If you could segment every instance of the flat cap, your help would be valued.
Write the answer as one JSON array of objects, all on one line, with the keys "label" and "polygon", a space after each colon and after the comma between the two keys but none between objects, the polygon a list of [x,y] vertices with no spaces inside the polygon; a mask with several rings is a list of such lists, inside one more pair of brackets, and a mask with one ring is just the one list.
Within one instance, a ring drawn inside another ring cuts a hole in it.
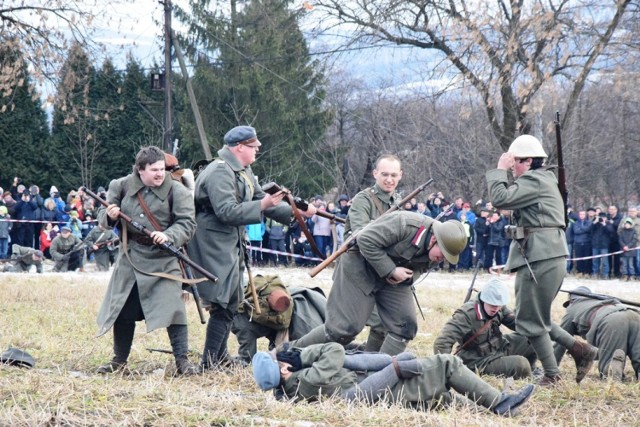
[{"label": "flat cap", "polygon": [[61,227],[61,231],[67,231],[71,232],[71,228],[67,225],[64,225]]},{"label": "flat cap", "polygon": [[227,132],[224,137],[224,143],[229,146],[236,146],[239,144],[255,146],[261,146],[261,144],[257,137],[256,131],[253,127],[249,126],[236,126]]}]

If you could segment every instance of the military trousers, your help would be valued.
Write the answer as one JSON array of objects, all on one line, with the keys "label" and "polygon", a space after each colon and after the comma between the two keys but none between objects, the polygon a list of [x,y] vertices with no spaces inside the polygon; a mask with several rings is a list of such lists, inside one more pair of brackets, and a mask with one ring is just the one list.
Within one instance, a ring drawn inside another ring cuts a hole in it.
[{"label": "military trousers", "polygon": [[634,310],[629,309],[610,313],[599,323],[594,339],[590,343],[598,348],[598,365],[601,376],[606,376],[609,365],[616,349],[622,349],[631,360],[634,371],[637,377],[640,370],[640,313]]},{"label": "military trousers", "polygon": [[411,341],[417,333],[417,321],[411,285],[392,286],[381,280],[377,281],[373,290],[369,293],[345,280],[335,280],[329,296],[326,311],[325,332],[331,340],[345,344],[351,342],[363,329],[375,307],[376,307],[382,324],[385,330],[397,338]]}]

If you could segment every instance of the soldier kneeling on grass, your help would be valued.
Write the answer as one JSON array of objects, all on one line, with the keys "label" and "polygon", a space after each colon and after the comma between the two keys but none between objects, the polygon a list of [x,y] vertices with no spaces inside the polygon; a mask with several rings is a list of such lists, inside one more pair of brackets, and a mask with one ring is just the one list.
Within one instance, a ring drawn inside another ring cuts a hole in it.
[{"label": "soldier kneeling on grass", "polygon": [[31,267],[35,265],[37,273],[43,273],[43,255],[42,251],[33,248],[21,246],[13,243],[12,248],[12,254],[11,258],[3,267],[3,272],[30,272]]},{"label": "soldier kneeling on grass", "polygon": [[344,348],[338,343],[313,344],[303,349],[291,348],[277,353],[257,352],[253,359],[253,373],[258,386],[263,390],[276,389],[276,396],[289,398],[295,401],[316,400],[320,396],[338,396],[349,401],[359,400],[369,404],[382,400],[416,409],[427,410],[452,401],[451,388],[494,413],[505,416],[513,416],[521,405],[528,400],[534,389],[534,384],[528,384],[511,394],[497,390],[467,368],[458,357],[448,354],[441,354],[419,359],[407,352],[392,356],[380,353],[368,353],[346,354]]}]

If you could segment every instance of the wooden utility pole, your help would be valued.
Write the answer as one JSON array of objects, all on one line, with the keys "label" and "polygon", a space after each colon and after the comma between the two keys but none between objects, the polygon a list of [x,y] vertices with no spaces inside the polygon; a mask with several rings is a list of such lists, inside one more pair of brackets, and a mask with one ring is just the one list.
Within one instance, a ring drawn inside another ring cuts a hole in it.
[{"label": "wooden utility pole", "polygon": [[173,128],[172,105],[171,65],[172,30],[171,17],[172,5],[171,0],[164,0],[164,12],[165,24],[164,28],[165,44],[165,53],[164,106],[164,132],[163,136],[164,150],[169,153],[173,153]]}]

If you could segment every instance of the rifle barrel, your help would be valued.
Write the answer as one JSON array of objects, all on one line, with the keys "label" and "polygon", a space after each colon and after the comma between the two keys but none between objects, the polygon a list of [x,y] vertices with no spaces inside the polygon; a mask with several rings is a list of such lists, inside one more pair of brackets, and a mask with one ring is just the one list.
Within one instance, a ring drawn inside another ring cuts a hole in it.
[{"label": "rifle barrel", "polygon": [[560,292],[577,295],[580,296],[599,300],[603,300],[614,299],[618,301],[623,304],[636,307],[640,307],[640,303],[633,301],[627,300],[613,296],[602,294],[589,293],[585,293],[578,291],[571,291],[560,289]]},{"label": "rifle barrel", "polygon": [[[209,280],[214,283],[218,281],[218,277],[217,277],[186,256],[176,247],[170,242],[165,242],[165,243],[158,245],[174,256],[190,266]],[[140,232],[151,238],[152,232],[143,225],[133,220],[132,218],[120,211],[119,216],[126,222]],[[106,207],[109,206],[108,202],[103,199],[95,193],[83,186],[82,190],[91,197]]]}]

